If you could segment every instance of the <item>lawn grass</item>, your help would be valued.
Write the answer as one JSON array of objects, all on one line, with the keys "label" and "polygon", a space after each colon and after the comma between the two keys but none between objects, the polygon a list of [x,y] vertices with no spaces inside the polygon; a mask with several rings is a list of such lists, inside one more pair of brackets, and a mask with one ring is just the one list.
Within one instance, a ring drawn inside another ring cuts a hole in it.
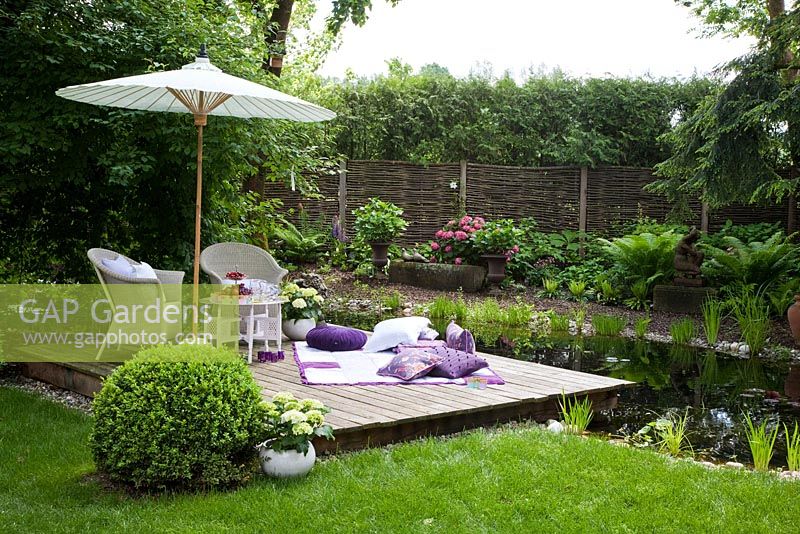
[{"label": "lawn grass", "polygon": [[553,434],[525,427],[473,432],[449,439],[430,439],[395,447],[344,455],[318,463],[308,478],[296,481],[272,481],[260,476],[244,489],[222,493],[136,498],[104,490],[98,483],[84,478],[94,469],[86,443],[90,425],[89,417],[23,392],[0,387],[0,532],[285,532],[574,532],[621,531],[656,532],[717,531],[778,532],[793,529],[800,510],[800,484],[780,481],[774,475],[726,470],[717,472],[650,452],[612,446],[599,440]]}]

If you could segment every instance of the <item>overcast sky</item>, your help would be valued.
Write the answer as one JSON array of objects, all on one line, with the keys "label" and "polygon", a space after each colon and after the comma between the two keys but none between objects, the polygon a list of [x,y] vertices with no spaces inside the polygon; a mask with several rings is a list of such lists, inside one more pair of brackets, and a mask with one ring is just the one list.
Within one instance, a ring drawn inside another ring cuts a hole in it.
[{"label": "overcast sky", "polygon": [[386,72],[386,60],[397,56],[417,69],[424,64],[437,63],[446,67],[456,76],[464,76],[484,63],[491,63],[496,76],[508,70],[519,80],[530,67],[550,69],[558,67],[574,76],[635,76],[642,75],[687,77],[695,73],[705,74],[721,63],[745,52],[751,43],[747,39],[700,38],[693,30],[698,22],[687,9],[666,0],[402,0],[393,9],[383,0],[373,0],[373,9],[366,25],[360,28],[348,24],[343,31],[343,45],[330,54],[320,74],[341,77],[349,67],[359,76]]}]

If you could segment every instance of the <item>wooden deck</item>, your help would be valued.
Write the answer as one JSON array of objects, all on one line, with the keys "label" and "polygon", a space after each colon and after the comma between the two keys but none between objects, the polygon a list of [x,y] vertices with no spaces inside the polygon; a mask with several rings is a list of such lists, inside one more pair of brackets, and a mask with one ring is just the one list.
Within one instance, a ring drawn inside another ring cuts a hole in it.
[{"label": "wooden deck", "polygon": [[[407,440],[429,435],[442,435],[513,420],[533,419],[539,421],[557,417],[560,394],[589,396],[596,411],[615,407],[619,390],[633,384],[626,381],[484,354],[490,365],[507,383],[480,390],[457,385],[340,386],[310,386],[302,385],[290,344],[283,346],[288,358],[278,363],[253,363],[250,368],[266,400],[279,391],[288,391],[301,398],[311,397],[322,401],[332,409],[326,420],[334,427],[336,440],[314,442],[319,451],[350,450]],[[102,378],[113,370],[113,364],[27,364],[26,374],[86,394],[92,394],[100,388]]]}]

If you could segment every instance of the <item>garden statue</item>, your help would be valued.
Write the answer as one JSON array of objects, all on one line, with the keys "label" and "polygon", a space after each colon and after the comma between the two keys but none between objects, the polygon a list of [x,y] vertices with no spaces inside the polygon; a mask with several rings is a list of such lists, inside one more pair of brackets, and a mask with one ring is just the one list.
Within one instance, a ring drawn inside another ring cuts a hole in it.
[{"label": "garden statue", "polygon": [[675,285],[690,286],[702,286],[702,281],[700,277],[701,272],[700,268],[704,259],[704,253],[698,250],[695,246],[701,235],[699,231],[693,226],[689,233],[680,240],[675,248],[674,266],[676,273],[674,281]]}]

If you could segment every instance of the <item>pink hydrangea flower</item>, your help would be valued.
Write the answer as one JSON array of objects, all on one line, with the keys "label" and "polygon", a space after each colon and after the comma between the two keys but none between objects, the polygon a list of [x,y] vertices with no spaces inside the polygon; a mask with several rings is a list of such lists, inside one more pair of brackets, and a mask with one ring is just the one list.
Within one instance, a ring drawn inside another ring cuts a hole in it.
[{"label": "pink hydrangea flower", "polygon": [[456,231],[454,235],[455,235],[455,239],[461,241],[466,240],[468,237],[467,233],[466,233],[462,231]]},{"label": "pink hydrangea flower", "polygon": [[444,238],[448,239],[452,239],[454,236],[454,232],[452,231],[448,231],[444,233]]},{"label": "pink hydrangea flower", "polygon": [[438,243],[434,242],[433,241],[430,245],[430,246],[433,251],[437,251],[440,249],[440,245]]},{"label": "pink hydrangea flower", "polygon": [[451,245],[447,245],[444,249],[444,252],[448,253],[452,251],[452,247]]},{"label": "pink hydrangea flower", "polygon": [[458,257],[456,257],[454,261],[454,264],[457,265],[461,265],[462,263],[462,258]]},{"label": "pink hydrangea flower", "polygon": [[482,228],[482,224],[478,223],[479,224],[475,224],[473,227],[475,231],[480,230]]},{"label": "pink hydrangea flower", "polygon": [[512,248],[512,250],[514,253],[518,253],[519,251],[520,250],[518,245],[514,245]]},{"label": "pink hydrangea flower", "polygon": [[442,238],[444,235],[444,231],[442,230],[437,230],[435,234],[435,237],[438,238]]},{"label": "pink hydrangea flower", "polygon": [[483,225],[485,222],[485,220],[481,217],[477,217],[473,220],[478,224]]},{"label": "pink hydrangea flower", "polygon": [[461,226],[468,225],[471,221],[472,223],[472,219],[470,216],[466,215],[460,220],[460,224]]},{"label": "pink hydrangea flower", "polygon": [[468,230],[469,233],[474,233],[478,231],[478,228],[474,228],[474,227]]},{"label": "pink hydrangea flower", "polygon": [[450,220],[449,222],[448,220],[447,226],[451,226],[455,224],[455,220]]}]

